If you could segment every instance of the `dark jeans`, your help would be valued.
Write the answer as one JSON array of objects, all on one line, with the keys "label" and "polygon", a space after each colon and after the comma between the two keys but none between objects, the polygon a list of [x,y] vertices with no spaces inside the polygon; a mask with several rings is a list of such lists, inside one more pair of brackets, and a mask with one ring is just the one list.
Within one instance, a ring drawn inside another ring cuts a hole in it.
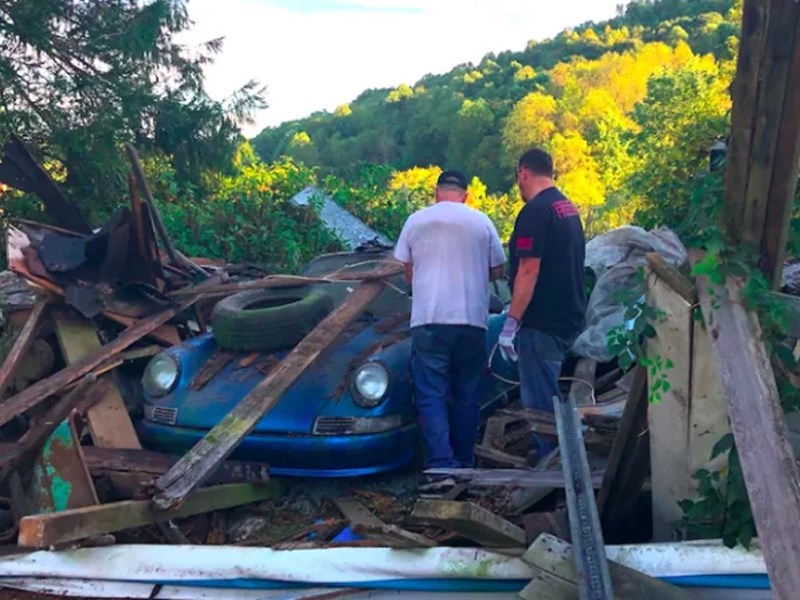
[{"label": "dark jeans", "polygon": [[[558,382],[562,364],[571,343],[554,337],[532,328],[524,327],[518,332],[519,346],[519,364],[521,400],[524,407],[543,411],[554,414],[553,397],[561,398]],[[557,444],[543,437],[533,436],[541,458],[553,450]]]},{"label": "dark jeans", "polygon": [[474,447],[476,442],[480,409],[478,393],[487,362],[486,331],[477,327],[457,325],[427,325],[412,328],[412,371],[415,388],[419,423],[426,450],[426,468],[469,468],[474,466]]}]

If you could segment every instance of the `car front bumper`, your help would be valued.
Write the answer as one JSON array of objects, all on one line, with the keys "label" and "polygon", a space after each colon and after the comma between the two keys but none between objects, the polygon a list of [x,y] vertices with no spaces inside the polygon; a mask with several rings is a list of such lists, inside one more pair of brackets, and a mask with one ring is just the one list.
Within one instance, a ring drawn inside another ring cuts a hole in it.
[{"label": "car front bumper", "polygon": [[[389,471],[404,466],[412,461],[418,447],[418,431],[416,425],[409,424],[393,430],[374,434],[352,435],[303,435],[249,434],[232,453],[232,459],[264,462],[269,465],[269,472],[274,475],[306,477],[354,477]],[[143,419],[138,426],[139,436],[146,446],[165,452],[180,454],[186,452],[206,435],[208,431],[164,425]]]}]

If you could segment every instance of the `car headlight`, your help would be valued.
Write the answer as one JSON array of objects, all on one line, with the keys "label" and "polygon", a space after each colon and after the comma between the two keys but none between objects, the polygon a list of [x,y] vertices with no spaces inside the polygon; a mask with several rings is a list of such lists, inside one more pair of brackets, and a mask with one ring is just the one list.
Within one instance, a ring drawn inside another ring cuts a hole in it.
[{"label": "car headlight", "polygon": [[358,367],[353,374],[352,383],[353,381],[354,401],[360,406],[366,408],[372,408],[378,405],[385,398],[389,385],[389,375],[385,367],[379,363],[375,362],[368,362]]},{"label": "car headlight", "polygon": [[148,364],[142,377],[142,385],[147,394],[154,397],[159,397],[168,394],[174,387],[179,379],[180,369],[177,360],[169,354],[163,353],[154,357]]}]

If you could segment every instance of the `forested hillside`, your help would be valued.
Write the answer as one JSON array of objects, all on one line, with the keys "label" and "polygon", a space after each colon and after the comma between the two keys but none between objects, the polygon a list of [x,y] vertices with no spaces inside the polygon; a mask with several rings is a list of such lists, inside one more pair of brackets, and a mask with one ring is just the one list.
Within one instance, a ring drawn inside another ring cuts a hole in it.
[{"label": "forested hillside", "polygon": [[[696,170],[712,140],[725,132],[730,101],[728,94],[738,43],[741,2],[730,0],[652,0],[629,3],[616,18],[604,23],[587,23],[541,42],[531,41],[524,50],[487,54],[478,65],[463,64],[442,75],[428,75],[412,85],[402,83],[395,89],[367,90],[347,106],[262,131],[253,141],[254,150],[267,162],[285,156],[319,168],[341,201],[390,234],[395,234],[404,214],[401,190],[411,193],[408,210],[425,200],[439,168],[461,168],[474,177],[472,202],[485,208],[507,234],[516,199],[513,187],[515,160],[524,148],[541,144],[553,154],[561,186],[582,209],[589,231],[598,232],[634,218],[649,226],[662,219],[665,201],[676,216],[687,208],[677,184]],[[385,165],[379,170],[365,165]]]},{"label": "forested hillside", "polygon": [[[0,139],[13,132],[32,144],[41,160],[96,227],[128,199],[128,165],[120,144],[131,141],[138,147],[168,227],[178,246],[190,255],[265,263],[276,269],[292,270],[317,253],[337,248],[337,241],[288,199],[306,185],[317,183],[346,207],[389,236],[396,236],[409,213],[428,202],[440,168],[461,168],[471,175],[470,202],[488,213],[507,238],[520,202],[513,184],[514,162],[522,148],[539,143],[555,156],[559,183],[580,207],[591,234],[628,222],[681,227],[710,143],[728,130],[729,86],[734,69],[742,0],[650,0],[630,3],[610,22],[585,24],[519,50],[486,55],[479,65],[459,65],[446,74],[426,76],[416,83],[385,90],[368,90],[348,105],[263,132],[248,144],[238,127],[253,109],[265,106],[260,85],[244,80],[241,91],[222,102],[211,100],[204,90],[203,67],[225,48],[218,39],[190,52],[173,40],[190,26],[185,0],[124,1],[110,4],[102,0],[0,1]],[[40,201],[0,183],[2,217],[25,217],[46,220]]]}]

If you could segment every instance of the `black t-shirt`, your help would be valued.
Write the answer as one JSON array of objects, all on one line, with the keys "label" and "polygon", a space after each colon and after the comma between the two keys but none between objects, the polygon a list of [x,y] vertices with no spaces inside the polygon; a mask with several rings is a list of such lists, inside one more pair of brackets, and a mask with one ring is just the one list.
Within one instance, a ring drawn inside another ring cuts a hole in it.
[{"label": "black t-shirt", "polygon": [[583,328],[586,303],[584,280],[585,239],[578,210],[557,188],[553,187],[541,192],[526,204],[518,215],[509,245],[510,267],[510,281],[512,289],[519,265],[520,258],[537,257],[541,259],[541,266],[533,297],[521,321],[522,326],[531,327],[565,341],[573,340]]}]

